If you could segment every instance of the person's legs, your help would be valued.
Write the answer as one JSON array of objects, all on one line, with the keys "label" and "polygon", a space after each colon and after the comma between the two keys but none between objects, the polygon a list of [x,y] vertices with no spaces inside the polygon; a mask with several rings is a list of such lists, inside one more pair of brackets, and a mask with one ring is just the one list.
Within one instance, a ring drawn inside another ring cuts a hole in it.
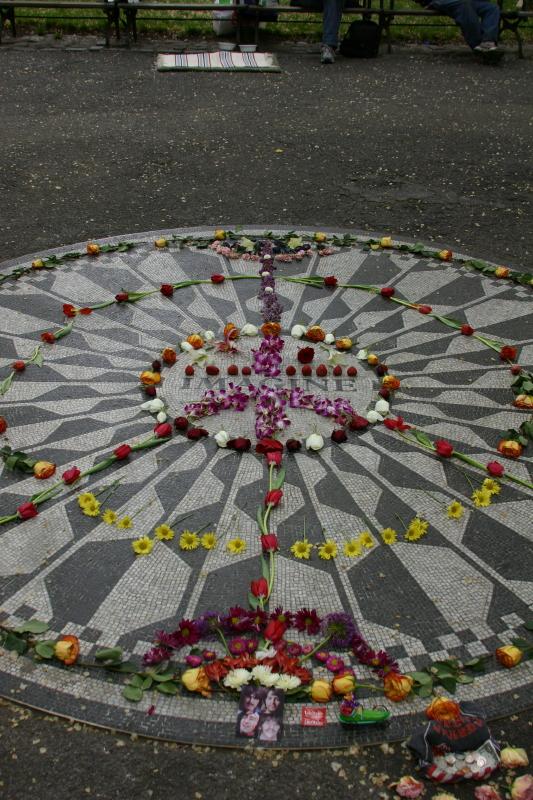
[{"label": "person's legs", "polygon": [[[461,30],[465,40],[471,49],[476,48],[483,40],[482,27],[474,4],[478,0],[433,0],[429,5],[429,8],[452,17]],[[483,5],[489,5],[489,2],[482,2]]]},{"label": "person's legs", "polygon": [[343,12],[344,0],[323,0],[323,23],[322,44],[326,45],[335,50],[338,46],[339,30]]},{"label": "person's legs", "polygon": [[499,33],[500,9],[496,2],[492,2],[489,0],[472,0],[474,9],[481,21],[481,28],[482,42],[493,42],[497,44]]}]

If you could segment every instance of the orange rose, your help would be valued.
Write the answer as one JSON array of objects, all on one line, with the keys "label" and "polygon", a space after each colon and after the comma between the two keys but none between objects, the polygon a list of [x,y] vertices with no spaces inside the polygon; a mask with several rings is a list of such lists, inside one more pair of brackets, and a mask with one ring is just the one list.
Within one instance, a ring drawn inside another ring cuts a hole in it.
[{"label": "orange rose", "polygon": [[73,635],[64,635],[55,643],[54,650],[54,656],[68,666],[73,665],[76,661],[79,655],[80,649],[79,638]]},{"label": "orange rose", "polygon": [[153,372],[148,370],[144,371],[140,374],[140,382],[144,385],[150,385],[148,386],[154,385],[160,383],[161,379],[161,374],[158,372]]},{"label": "orange rose", "polygon": [[383,387],[391,391],[397,390],[400,387],[401,383],[399,379],[393,375],[387,375],[383,377],[382,382]]},{"label": "orange rose", "polygon": [[517,647],[513,645],[509,645],[496,649],[495,655],[500,664],[506,668],[511,668],[517,665],[522,660],[523,652]]},{"label": "orange rose", "polygon": [[451,261],[453,257],[453,254],[451,250],[443,250],[438,253],[438,256],[441,260],[446,261]]},{"label": "orange rose", "polygon": [[181,675],[182,683],[188,691],[201,693],[200,694],[205,697],[211,697],[211,688],[209,679],[203,667],[197,667],[199,668],[188,669]]},{"label": "orange rose", "polygon": [[395,702],[398,702],[406,698],[411,692],[414,683],[411,677],[394,672],[390,672],[383,678],[384,693],[387,698]]},{"label": "orange rose", "polygon": [[344,695],[353,692],[356,687],[356,681],[355,676],[350,673],[347,673],[342,675],[338,675],[333,678],[331,685],[335,694],[340,694]]},{"label": "orange rose", "polygon": [[53,463],[45,461],[38,461],[33,467],[33,472],[35,477],[39,479],[46,479],[50,477],[55,473],[56,469],[56,465]]},{"label": "orange rose", "polygon": [[320,326],[316,325],[310,327],[307,331],[305,335],[308,340],[315,342],[324,341],[326,335],[323,329]]},{"label": "orange rose", "polygon": [[169,347],[163,349],[161,356],[166,365],[172,365],[176,363],[177,357],[175,350]]},{"label": "orange rose", "polygon": [[379,357],[375,354],[369,354],[367,357],[367,362],[370,366],[374,366],[378,365],[379,361]]},{"label": "orange rose", "polygon": [[524,409],[533,410],[533,395],[520,394],[516,398],[513,404],[515,407]]},{"label": "orange rose", "polygon": [[261,327],[261,331],[265,337],[268,336],[279,336],[281,331],[281,327],[280,323],[276,322],[266,322]]},{"label": "orange rose", "polygon": [[353,341],[348,337],[342,337],[344,338],[337,339],[335,343],[336,349],[340,351],[346,351],[351,349],[353,345]]},{"label": "orange rose", "polygon": [[513,440],[501,440],[497,447],[498,452],[499,452],[506,457],[515,459],[519,458],[522,452],[523,448],[521,444]]},{"label": "orange rose", "polygon": [[452,700],[444,697],[436,697],[426,709],[426,715],[429,719],[443,721],[451,721],[459,718],[460,713],[460,709],[458,704]]},{"label": "orange rose", "polygon": [[198,334],[192,334],[187,337],[186,341],[196,350],[201,349],[204,345],[204,339]]},{"label": "orange rose", "polygon": [[86,248],[87,254],[92,255],[98,255],[100,251],[100,246],[96,243],[88,243]]},{"label": "orange rose", "polygon": [[506,278],[508,277],[510,272],[509,268],[508,268],[501,266],[495,269],[494,273],[495,277],[500,278]]},{"label": "orange rose", "polygon": [[226,324],[224,328],[223,334],[225,341],[232,341],[237,339],[239,335],[239,329],[231,322]]},{"label": "orange rose", "polygon": [[325,680],[314,680],[311,686],[311,697],[314,702],[325,703],[329,702],[333,695],[333,691],[329,682]]},{"label": "orange rose", "polygon": [[33,261],[32,260],[31,267],[34,269],[39,269],[44,267],[44,261],[41,259],[37,259]]}]

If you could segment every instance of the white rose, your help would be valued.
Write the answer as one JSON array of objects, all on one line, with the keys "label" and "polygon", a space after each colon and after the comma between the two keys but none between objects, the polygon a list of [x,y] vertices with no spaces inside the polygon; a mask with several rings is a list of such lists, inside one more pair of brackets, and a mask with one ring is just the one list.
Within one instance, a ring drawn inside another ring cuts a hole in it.
[{"label": "white rose", "polygon": [[271,260],[272,258],[273,257],[269,254],[265,254],[263,257],[263,260]]},{"label": "white rose", "polygon": [[147,401],[141,405],[141,409],[147,411],[151,413],[156,413],[164,409],[165,405],[163,401],[159,398],[155,398],[155,399]]},{"label": "white rose", "polygon": [[214,438],[218,446],[225,449],[230,438],[229,434],[226,431],[222,430],[215,434]]},{"label": "white rose", "polygon": [[180,344],[181,349],[186,352],[190,352],[194,349],[191,344],[184,340]]},{"label": "white rose", "polygon": [[306,440],[306,449],[311,450],[317,451],[323,448],[324,444],[324,439],[320,434],[314,433],[309,436]]},{"label": "white rose", "polygon": [[273,288],[269,286],[265,286],[264,289],[265,293],[273,293]]},{"label": "white rose", "polygon": [[324,340],[326,344],[333,344],[335,341],[335,336],[332,334],[330,333],[326,334],[326,335]]},{"label": "white rose", "polygon": [[241,335],[248,336],[254,336],[258,335],[258,328],[250,323],[246,323],[240,330]]},{"label": "white rose", "polygon": [[156,419],[158,423],[164,423],[167,419],[167,414],[163,411],[161,411],[157,414]]},{"label": "white rose", "polygon": [[371,410],[367,413],[366,418],[369,422],[373,424],[379,421],[383,421],[384,418],[376,411],[375,410]]},{"label": "white rose", "polygon": [[213,341],[215,338],[215,333],[211,330],[206,330],[205,332],[204,330],[203,338],[207,341]]},{"label": "white rose", "polygon": [[239,689],[250,681],[252,677],[251,673],[245,669],[236,669],[229,672],[223,680],[224,685],[229,688]]},{"label": "white rose", "polygon": [[302,338],[306,333],[306,327],[300,324],[298,324],[293,326],[291,330],[291,336],[298,339]]},{"label": "white rose", "polygon": [[368,356],[368,350],[366,349],[362,349],[360,350],[359,350],[356,356],[357,359],[362,360],[366,360]]},{"label": "white rose", "polygon": [[390,405],[388,401],[384,399],[381,399],[376,402],[375,407],[375,411],[380,414],[385,415],[389,413]]},{"label": "white rose", "polygon": [[268,271],[263,271],[261,274],[262,277],[268,277],[272,274]]},{"label": "white rose", "polygon": [[276,684],[276,688],[284,690],[288,690],[297,688],[301,683],[301,681],[298,677],[284,674],[283,674],[278,677]]}]

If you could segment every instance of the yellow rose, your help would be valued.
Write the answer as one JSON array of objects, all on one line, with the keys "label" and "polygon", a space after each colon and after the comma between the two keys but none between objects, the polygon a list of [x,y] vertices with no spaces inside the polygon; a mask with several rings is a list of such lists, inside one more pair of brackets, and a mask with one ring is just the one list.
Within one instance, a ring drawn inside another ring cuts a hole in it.
[{"label": "yellow rose", "polygon": [[383,377],[382,382],[383,387],[391,391],[397,390],[401,384],[400,380],[394,375],[387,375]]},{"label": "yellow rose", "polygon": [[395,702],[398,702],[406,698],[411,692],[414,683],[411,677],[394,672],[391,672],[386,674],[383,680],[384,689],[384,693],[387,698]]},{"label": "yellow rose", "polygon": [[515,407],[520,408],[526,409],[533,410],[533,395],[519,394],[516,398],[513,404]]},{"label": "yellow rose", "polygon": [[443,250],[438,253],[438,256],[441,260],[446,261],[451,261],[453,257],[453,254],[451,250]]},{"label": "yellow rose", "polygon": [[495,655],[500,664],[506,668],[511,668],[517,665],[522,660],[523,652],[517,647],[513,645],[509,645],[496,649]]},{"label": "yellow rose", "polygon": [[100,251],[100,246],[96,243],[88,243],[86,249],[87,253],[90,255],[98,255]]},{"label": "yellow rose", "polygon": [[367,362],[370,366],[374,366],[378,365],[379,361],[379,357],[375,354],[370,353],[367,357]]},{"label": "yellow rose", "polygon": [[143,371],[140,375],[140,381],[143,385],[147,385],[149,386],[154,385],[160,383],[161,379],[161,374],[158,372],[147,371]]},{"label": "yellow rose", "polygon": [[508,268],[501,266],[495,269],[494,273],[495,277],[500,278],[507,278],[510,272],[509,268]]},{"label": "yellow rose", "polygon": [[519,458],[523,450],[522,446],[519,442],[512,440],[501,440],[498,444],[497,449],[501,454],[508,458]]},{"label": "yellow rose", "polygon": [[193,348],[197,350],[202,348],[204,344],[204,339],[198,334],[191,334],[186,340]]},{"label": "yellow rose", "polygon": [[332,687],[328,681],[324,680],[314,680],[311,686],[311,697],[314,702],[322,703],[326,703],[331,700],[333,693]]},{"label": "yellow rose", "polygon": [[205,697],[211,697],[211,689],[209,679],[203,667],[199,667],[186,670],[181,677],[182,683],[188,691],[201,693],[200,694]]},{"label": "yellow rose", "polygon": [[383,248],[389,248],[393,246],[392,239],[390,236],[385,236],[387,237],[382,237],[380,240],[380,246]]},{"label": "yellow rose", "polygon": [[79,640],[75,635],[64,635],[55,643],[54,652],[55,657],[66,665],[69,666],[75,663],[78,657],[80,649]]},{"label": "yellow rose", "polygon": [[356,687],[356,681],[354,675],[347,673],[345,674],[336,676],[332,681],[331,685],[335,694],[340,694],[344,695],[353,692]]},{"label": "yellow rose", "polygon": [[351,349],[353,345],[353,341],[348,337],[342,337],[344,338],[337,339],[335,343],[336,349],[340,351],[346,351]]},{"label": "yellow rose", "polygon": [[327,234],[323,232],[315,232],[313,237],[315,242],[320,243],[324,243],[327,239]]},{"label": "yellow rose", "polygon": [[41,259],[37,259],[33,261],[32,260],[31,267],[34,269],[39,269],[44,267],[44,261]]},{"label": "yellow rose", "polygon": [[154,241],[155,248],[164,248],[166,247],[168,243],[166,239],[164,238],[159,238]]},{"label": "yellow rose", "polygon": [[214,239],[220,241],[225,239],[226,238],[226,234],[224,230],[222,229],[216,229],[214,233]]},{"label": "yellow rose", "polygon": [[505,747],[500,754],[501,763],[504,767],[512,769],[523,767],[527,767],[529,763],[528,757],[525,749],[521,748]]},{"label": "yellow rose", "polygon": [[45,461],[38,461],[33,467],[33,472],[35,477],[39,479],[46,479],[50,477],[55,473],[56,469],[56,465],[53,463]]},{"label": "yellow rose", "polygon": [[436,697],[426,709],[426,716],[430,719],[442,721],[449,721],[457,719],[460,714],[460,709],[458,704],[453,700],[443,697]]}]

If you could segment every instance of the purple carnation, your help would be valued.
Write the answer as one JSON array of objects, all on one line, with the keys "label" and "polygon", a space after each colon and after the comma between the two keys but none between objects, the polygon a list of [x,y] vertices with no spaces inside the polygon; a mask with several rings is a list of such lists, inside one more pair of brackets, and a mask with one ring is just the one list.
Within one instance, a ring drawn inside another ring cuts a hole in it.
[{"label": "purple carnation", "polygon": [[143,657],[143,664],[147,666],[152,666],[157,665],[167,660],[171,657],[171,651],[164,647],[154,647],[145,653]]},{"label": "purple carnation", "polygon": [[351,616],[342,612],[335,612],[327,615],[324,619],[322,625],[322,629],[323,635],[329,639],[329,643],[332,648],[336,648],[343,649],[349,647],[357,631],[353,620]]}]

